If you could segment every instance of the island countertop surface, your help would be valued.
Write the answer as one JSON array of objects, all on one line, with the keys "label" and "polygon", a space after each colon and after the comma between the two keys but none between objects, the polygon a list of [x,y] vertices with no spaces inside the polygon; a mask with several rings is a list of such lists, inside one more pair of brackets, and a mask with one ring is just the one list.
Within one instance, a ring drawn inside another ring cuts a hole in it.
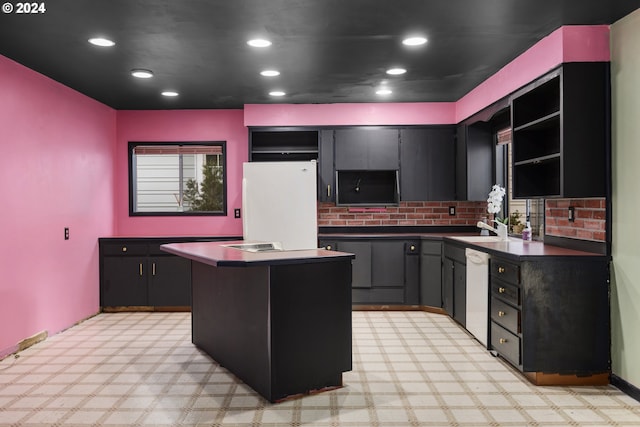
[{"label": "island countertop surface", "polygon": [[197,242],[165,244],[160,246],[163,251],[202,263],[218,267],[247,267],[261,265],[296,264],[336,261],[338,259],[354,259],[354,254],[322,249],[294,250],[276,250],[253,252],[230,247],[227,245],[237,245],[246,244],[251,242],[235,240],[237,241]]}]

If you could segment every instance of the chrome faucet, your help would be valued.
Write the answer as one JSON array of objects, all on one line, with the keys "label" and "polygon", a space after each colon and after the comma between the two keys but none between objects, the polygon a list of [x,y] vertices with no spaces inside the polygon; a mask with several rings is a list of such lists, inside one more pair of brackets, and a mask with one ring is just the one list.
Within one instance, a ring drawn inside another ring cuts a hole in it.
[{"label": "chrome faucet", "polygon": [[477,227],[479,228],[488,230],[494,232],[497,236],[501,238],[501,240],[508,241],[508,229],[507,225],[496,220],[492,220],[497,224],[497,228],[492,227],[484,222],[480,221],[477,222]]}]

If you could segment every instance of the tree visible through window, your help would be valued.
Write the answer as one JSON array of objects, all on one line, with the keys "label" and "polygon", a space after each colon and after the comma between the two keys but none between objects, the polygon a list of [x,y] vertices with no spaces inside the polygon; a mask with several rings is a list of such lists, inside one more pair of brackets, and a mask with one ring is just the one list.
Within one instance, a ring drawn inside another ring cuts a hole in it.
[{"label": "tree visible through window", "polygon": [[225,142],[172,143],[139,143],[129,142],[130,184],[130,215],[226,215]]}]

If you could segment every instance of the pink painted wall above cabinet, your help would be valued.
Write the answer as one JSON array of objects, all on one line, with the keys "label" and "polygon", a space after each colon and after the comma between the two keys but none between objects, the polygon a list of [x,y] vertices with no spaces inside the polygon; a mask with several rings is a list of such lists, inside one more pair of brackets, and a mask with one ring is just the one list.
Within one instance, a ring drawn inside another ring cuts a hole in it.
[{"label": "pink painted wall above cabinet", "polygon": [[[0,357],[15,351],[18,342],[42,331],[54,334],[99,311],[98,265],[98,236],[113,234],[113,174],[116,115],[114,110],[0,55],[0,139],[2,146],[0,161],[0,192],[2,199],[2,234],[0,241]],[[64,227],[70,227],[70,240],[64,240]]]},{"label": "pink painted wall above cabinet", "polygon": [[365,103],[359,104],[348,103],[344,104],[248,104],[244,106],[244,125],[249,126],[322,126],[359,125],[408,125],[431,124],[449,124],[455,122],[455,103]]},{"label": "pink painted wall above cabinet", "polygon": [[[243,110],[163,110],[159,111],[117,111],[117,124],[115,173],[117,178],[115,204],[116,236],[242,236],[242,220],[233,218],[233,208],[241,208],[242,163],[248,160],[248,132],[243,123]],[[129,216],[128,149],[128,141],[147,142],[218,141],[226,141],[227,187],[227,216],[195,216],[191,217],[179,216]]]}]

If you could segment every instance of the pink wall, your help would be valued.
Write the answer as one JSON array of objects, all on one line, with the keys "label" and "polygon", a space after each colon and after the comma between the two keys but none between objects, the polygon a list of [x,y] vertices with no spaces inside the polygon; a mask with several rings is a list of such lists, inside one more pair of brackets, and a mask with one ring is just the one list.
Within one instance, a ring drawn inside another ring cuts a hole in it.
[{"label": "pink wall", "polygon": [[[97,313],[99,308],[98,269],[98,236],[113,234],[113,174],[115,127],[115,111],[0,55],[0,139],[2,146],[0,161],[0,193],[2,200],[0,251],[0,357],[15,351],[18,341],[45,330],[52,334],[71,326],[79,320]],[[70,227],[70,240],[64,241],[64,227]]]},{"label": "pink wall", "polygon": [[[233,208],[241,208],[241,195],[242,163],[248,160],[248,131],[243,124],[243,110],[164,110],[160,111],[117,111],[117,127],[115,173],[117,178],[115,204],[116,236],[242,236],[242,219],[233,219]],[[227,216],[169,217],[129,216],[128,195],[128,141],[226,141],[227,183]]]},{"label": "pink wall", "polygon": [[465,119],[534,80],[564,62],[582,62],[609,61],[609,27],[604,25],[596,26],[569,26],[561,27],[526,51],[460,99],[456,104],[456,123]]},{"label": "pink wall", "polygon": [[448,124],[455,123],[455,103],[373,103],[351,104],[248,104],[244,106],[244,122],[246,126],[319,126],[330,125],[334,126],[345,125],[397,125]]}]

